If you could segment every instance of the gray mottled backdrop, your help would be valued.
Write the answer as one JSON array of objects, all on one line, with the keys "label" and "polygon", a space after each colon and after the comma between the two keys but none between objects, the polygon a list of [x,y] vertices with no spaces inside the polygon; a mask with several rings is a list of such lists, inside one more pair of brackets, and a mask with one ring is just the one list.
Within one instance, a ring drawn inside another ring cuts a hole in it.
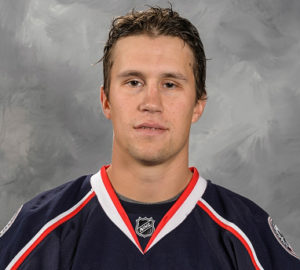
[{"label": "gray mottled backdrop", "polygon": [[[300,0],[195,0],[191,1],[172,1],[174,9],[190,19],[199,29],[209,58],[207,87],[209,99],[203,118],[193,127],[191,141],[191,165],[196,165],[203,176],[250,198],[268,211],[295,250],[300,254],[300,103]],[[0,0],[0,227],[4,226],[20,205],[38,193],[84,174],[96,172],[104,163],[109,163],[110,159],[112,129],[109,123],[101,113],[99,101],[99,87],[102,81],[101,65],[91,66],[101,57],[103,46],[112,17],[122,14],[132,8],[143,9],[146,4],[168,6],[167,1],[69,0]]]}]

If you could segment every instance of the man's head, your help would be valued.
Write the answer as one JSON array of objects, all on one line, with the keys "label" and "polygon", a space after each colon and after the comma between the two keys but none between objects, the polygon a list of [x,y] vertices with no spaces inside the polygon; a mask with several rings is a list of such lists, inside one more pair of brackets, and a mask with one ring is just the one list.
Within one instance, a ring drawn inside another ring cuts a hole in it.
[{"label": "man's head", "polygon": [[146,165],[165,164],[175,160],[179,164],[187,163],[188,155],[189,136],[191,124],[197,121],[203,113],[206,101],[206,95],[204,82],[205,78],[205,58],[202,45],[196,29],[186,19],[180,18],[178,14],[169,9],[152,8],[142,13],[133,13],[115,20],[105,50],[104,62],[105,86],[101,86],[101,98],[102,108],[105,116],[112,121],[114,133],[113,142],[113,160],[118,159],[125,163],[134,160]]},{"label": "man's head", "polygon": [[120,16],[113,20],[108,39],[104,48],[103,62],[104,92],[109,100],[110,78],[110,72],[114,62],[113,54],[115,45],[120,38],[138,35],[149,35],[150,37],[165,36],[177,37],[183,40],[186,45],[187,43],[194,55],[193,71],[195,79],[196,93],[196,100],[205,100],[206,98],[205,80],[206,76],[206,60],[203,46],[197,30],[193,24],[184,18],[180,17],[178,13],[169,8],[152,7],[147,10],[139,12],[133,10],[132,12],[124,16]]}]

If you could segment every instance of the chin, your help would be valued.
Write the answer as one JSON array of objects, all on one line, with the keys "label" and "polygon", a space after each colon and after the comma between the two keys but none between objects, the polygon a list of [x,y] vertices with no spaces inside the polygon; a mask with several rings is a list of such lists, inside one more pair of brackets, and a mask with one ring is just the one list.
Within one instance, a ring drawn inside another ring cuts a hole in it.
[{"label": "chin", "polygon": [[158,159],[139,159],[139,161],[142,165],[147,166],[156,166],[161,164],[165,161],[164,160]]},{"label": "chin", "polygon": [[161,153],[163,152],[158,153],[154,153],[150,154],[149,153],[145,154],[141,153],[138,153],[134,152],[136,153],[131,153],[134,159],[146,166],[153,166],[161,164],[168,160],[169,155],[166,153]]}]

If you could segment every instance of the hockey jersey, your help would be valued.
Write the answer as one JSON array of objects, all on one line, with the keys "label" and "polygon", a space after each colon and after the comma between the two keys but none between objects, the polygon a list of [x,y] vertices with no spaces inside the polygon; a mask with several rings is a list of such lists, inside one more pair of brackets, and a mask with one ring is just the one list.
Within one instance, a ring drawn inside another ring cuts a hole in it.
[{"label": "hockey jersey", "polygon": [[300,262],[296,255],[267,213],[251,201],[239,195],[217,185],[199,176],[196,168],[190,168],[194,175],[186,188],[174,202],[167,202],[155,207],[127,203],[119,199],[112,186],[106,173],[107,166],[103,166],[96,174],[84,176],[41,194],[24,204],[12,221],[0,234],[0,269],[39,270],[54,270],[59,269],[86,270],[107,269],[111,270],[130,269],[146,270],[175,269],[186,270],[203,269],[207,270],[216,269],[230,270],[235,269],[271,269],[300,269]]}]

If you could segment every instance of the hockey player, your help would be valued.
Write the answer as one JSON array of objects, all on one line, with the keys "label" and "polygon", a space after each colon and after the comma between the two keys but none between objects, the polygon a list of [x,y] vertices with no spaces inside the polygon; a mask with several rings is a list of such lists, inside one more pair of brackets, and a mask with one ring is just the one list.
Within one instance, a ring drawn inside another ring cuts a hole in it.
[{"label": "hockey player", "polygon": [[243,269],[300,269],[300,262],[293,251],[267,213],[251,201],[219,186],[199,176],[197,169],[188,167],[188,149],[190,128],[201,116],[206,105],[205,72],[206,61],[202,43],[197,30],[192,24],[170,8],[164,9],[157,7],[141,12],[133,12],[114,20],[104,50],[103,64],[104,70],[104,84],[101,88],[101,101],[104,115],[112,122],[114,132],[111,164],[103,166],[96,174],[84,176],[41,194],[24,204],[0,235],[0,269],[40,270],[69,269],[77,270],[102,269],[116,270],[125,269],[182,269],[186,270],[201,269]]}]

